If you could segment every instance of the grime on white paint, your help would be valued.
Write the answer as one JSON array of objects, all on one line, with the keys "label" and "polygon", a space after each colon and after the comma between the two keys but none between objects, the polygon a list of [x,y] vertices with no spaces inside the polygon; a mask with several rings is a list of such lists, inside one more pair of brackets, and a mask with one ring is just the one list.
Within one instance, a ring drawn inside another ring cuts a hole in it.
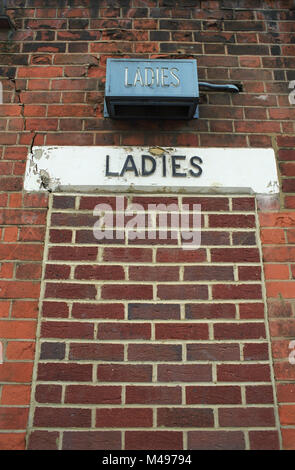
[{"label": "grime on white paint", "polygon": [[289,349],[293,349],[292,350],[289,355],[289,362],[291,365],[295,365],[295,340],[294,340],[289,343]]},{"label": "grime on white paint", "polygon": [[289,82],[289,89],[293,89],[292,90],[289,94],[288,100],[289,98],[289,103],[293,105],[294,103],[295,105],[295,80],[291,80],[293,81]]}]

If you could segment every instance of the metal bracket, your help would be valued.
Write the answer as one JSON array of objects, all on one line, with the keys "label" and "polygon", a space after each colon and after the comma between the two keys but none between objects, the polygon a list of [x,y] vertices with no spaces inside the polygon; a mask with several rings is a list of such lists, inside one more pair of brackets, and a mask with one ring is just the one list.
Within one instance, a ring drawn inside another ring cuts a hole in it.
[{"label": "metal bracket", "polygon": [[10,17],[6,14],[7,4],[7,0],[1,0],[0,11],[0,29],[10,30],[14,30],[16,29]]},{"label": "metal bracket", "polygon": [[0,15],[0,31],[1,29],[8,30],[14,30],[16,29],[9,16],[7,15]]},{"label": "metal bracket", "polygon": [[234,93],[238,93],[241,91],[239,87],[237,85],[229,84],[214,84],[206,82],[199,82],[199,87],[205,87],[210,89],[217,90],[226,91]]}]

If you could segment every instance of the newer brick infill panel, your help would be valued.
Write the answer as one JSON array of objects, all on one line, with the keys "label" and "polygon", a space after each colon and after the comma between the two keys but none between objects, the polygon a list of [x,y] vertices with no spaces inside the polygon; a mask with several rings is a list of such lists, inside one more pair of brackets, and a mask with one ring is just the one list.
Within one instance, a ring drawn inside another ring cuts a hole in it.
[{"label": "newer brick infill panel", "polygon": [[[201,204],[202,211],[201,246],[197,249],[184,249],[179,239],[168,245],[166,240],[156,239],[129,240],[126,231],[124,240],[96,240],[93,235],[93,210],[95,205],[105,201],[105,196],[92,196],[90,205],[88,195],[51,195],[46,239],[33,387],[28,433],[28,449],[196,449],[280,449],[279,425],[271,357],[255,196],[146,196],[140,198],[141,204],[177,202],[181,210],[182,203]],[[138,201],[138,196],[128,195],[128,202]]]},{"label": "newer brick infill panel", "polygon": [[[45,230],[46,197],[23,194],[23,178],[27,156],[33,146],[54,145],[237,147],[274,148],[281,176],[281,204],[259,207],[261,211],[273,212],[270,219],[260,221],[264,268],[278,401],[282,426],[282,446],[287,449],[295,449],[294,390],[294,364],[289,363],[290,344],[294,339],[294,208],[295,181],[294,160],[294,89],[289,88],[294,78],[294,1],[287,0],[279,2],[240,0],[236,2],[213,1],[123,0],[94,2],[84,0],[73,7],[72,2],[51,0],[49,9],[38,0],[7,0],[7,12],[17,27],[13,30],[0,30],[0,81],[3,88],[3,102],[0,106],[0,285],[5,296],[0,303],[0,343],[4,362],[0,366],[0,449],[24,449],[28,415]],[[42,303],[43,317],[69,323],[69,303],[73,304],[71,314],[76,323],[83,323],[83,341],[91,342],[92,326],[106,316],[110,324],[127,322],[126,303],[130,304],[127,319],[135,323],[159,323],[157,334],[161,336],[166,329],[160,323],[204,320],[236,322],[238,314],[245,321],[255,315],[263,316],[264,305],[252,300],[241,304],[237,312],[234,301],[219,298],[229,292],[241,295],[229,264],[235,251],[222,251],[227,246],[235,249],[247,242],[245,253],[253,253],[253,235],[251,229],[245,240],[244,231],[204,230],[203,237],[211,251],[214,265],[221,263],[214,280],[210,268],[195,269],[208,261],[208,250],[187,251],[153,246],[123,248],[109,246],[102,249],[105,261],[114,267],[100,272],[108,279],[83,279],[88,262],[97,250],[84,252],[89,240],[89,226],[77,230],[75,242],[84,250],[67,249],[64,254],[72,260],[51,262],[46,274],[51,291],[61,295],[59,285],[64,278],[73,277],[72,267],[77,261],[77,279],[68,286],[67,295],[87,295],[83,301],[58,298]],[[201,90],[199,119],[190,121],[115,121],[103,118],[104,81],[107,57],[197,59],[199,79],[203,81],[242,84],[244,90],[238,95]],[[102,417],[92,418],[93,431],[87,435],[73,428],[64,435],[63,448],[90,447],[121,447],[121,434],[116,428],[107,434],[94,426]],[[207,428],[187,436],[187,447],[206,447],[213,442],[220,448],[245,446],[245,431],[218,431]],[[149,447],[168,446],[177,449],[183,445],[183,431],[169,431],[164,430],[152,432],[137,428],[126,432],[125,447],[136,446],[138,441],[145,441]],[[150,298],[150,287],[158,283],[161,296],[168,296],[167,283],[176,286],[181,280],[186,285],[182,295],[192,295],[191,282],[202,284],[202,299],[195,303],[188,299],[132,300],[137,284],[144,284],[141,292]],[[202,362],[196,370],[190,363],[201,355],[201,346],[192,341],[186,352],[188,363],[172,369],[174,376],[194,373],[210,384],[212,369]],[[126,278],[120,279],[124,262],[131,287],[125,288],[130,300],[107,299],[103,302],[87,298],[94,296],[96,282],[107,281],[104,296],[112,297],[117,283],[121,285]],[[248,448],[277,447],[277,432],[270,432],[255,428],[248,435]],[[127,348],[120,344],[110,347],[105,337],[98,340],[104,343],[92,353],[95,361],[110,358],[118,365]],[[58,380],[40,385],[37,396],[44,394],[44,403],[61,400],[62,387]],[[255,266],[244,265],[239,259],[238,275],[241,283],[251,282],[265,292]],[[30,446],[55,448],[59,432],[42,429]],[[71,246],[73,224],[64,229],[52,229],[50,243]],[[238,361],[237,344],[225,349],[210,346],[210,352],[222,361],[233,355]],[[132,370],[138,381],[150,377],[150,363],[134,363]],[[218,311],[205,298],[216,280],[214,291],[218,298]],[[179,402],[179,389],[173,390],[169,387],[173,407],[183,406],[183,396]],[[194,407],[199,391],[187,389],[187,406]],[[164,362],[155,367],[164,380],[172,380]],[[90,345],[83,349],[83,358],[73,373],[78,374],[88,357]],[[153,387],[153,395],[150,388],[138,391],[146,399],[159,396]],[[134,356],[145,339],[130,339]],[[113,378],[125,377],[125,369],[117,366],[113,371]],[[79,344],[72,348],[72,362],[82,355]],[[121,403],[121,388],[106,392]],[[219,372],[228,377],[233,371],[226,362]],[[247,358],[255,353],[255,341],[245,348]],[[55,353],[61,357],[67,340],[59,339],[62,344]],[[137,390],[126,391],[125,400],[133,400]],[[161,348],[162,358],[170,349],[177,358],[179,348],[172,349]],[[110,373],[108,363],[100,370],[103,377]],[[139,331],[136,326],[132,334],[148,334],[148,328]],[[161,422],[166,424],[172,415],[161,414]],[[78,285],[89,285],[87,292],[74,289]],[[160,391],[160,405],[165,406],[165,393]],[[82,210],[93,210],[88,198]],[[60,324],[63,334],[69,334],[68,325]],[[255,388],[245,394],[254,401]],[[238,383],[238,390],[231,390],[233,399],[243,386]],[[97,269],[89,269],[89,276],[97,276]],[[43,353],[49,355],[51,338]],[[153,351],[149,348],[140,352],[151,356]],[[72,194],[67,202],[70,207],[76,196]],[[156,249],[158,265],[154,265],[153,253]],[[71,389],[69,393],[76,397],[79,391]],[[229,416],[224,412],[222,419],[225,424]],[[59,329],[52,324],[51,334]],[[116,276],[110,288],[110,276]],[[259,366],[257,374],[266,373]],[[203,283],[204,274],[210,278]],[[247,374],[247,367],[240,374]]]}]

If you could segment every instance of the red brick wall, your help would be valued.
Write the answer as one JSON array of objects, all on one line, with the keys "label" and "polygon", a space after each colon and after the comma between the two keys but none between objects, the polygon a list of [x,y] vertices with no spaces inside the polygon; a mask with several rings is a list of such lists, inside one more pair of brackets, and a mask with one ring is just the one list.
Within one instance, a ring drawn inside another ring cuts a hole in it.
[{"label": "red brick wall", "polygon": [[[217,345],[218,326],[232,323],[229,343],[239,347],[238,370],[229,372],[236,380],[233,393],[228,404],[219,404],[217,392],[223,369],[229,367],[223,360],[202,364],[217,375],[216,387],[209,379],[213,395],[211,403],[199,407],[197,394],[187,382],[168,385],[174,389],[174,403],[156,405],[148,402],[152,395],[148,389],[145,406],[126,406],[124,401],[135,394],[130,382],[113,384],[113,408],[92,403],[68,406],[67,395],[71,390],[66,380],[61,386],[53,381],[49,396],[45,396],[38,370],[51,360],[43,359],[35,367],[38,389],[33,388],[31,414],[28,422],[38,310],[42,316],[46,335],[37,343],[58,342],[67,347],[60,364],[70,368],[71,337],[67,337],[66,323],[75,323],[66,308],[54,319],[45,314],[43,298],[42,268],[48,196],[24,193],[22,189],[27,154],[33,145],[136,145],[234,147],[273,147],[276,152],[281,178],[281,196],[279,201],[259,200],[262,251],[272,347],[283,448],[295,449],[294,386],[294,365],[289,363],[289,344],[294,338],[294,224],[295,216],[294,191],[294,125],[295,105],[289,102],[289,82],[294,79],[294,46],[292,42],[295,14],[293,1],[215,1],[125,0],[112,2],[84,0],[52,0],[49,8],[40,0],[8,0],[8,12],[18,28],[11,33],[0,31],[0,79],[4,89],[4,104],[0,106],[0,260],[0,339],[3,349],[4,362],[0,366],[0,449],[24,449],[30,428],[35,427],[29,445],[36,448],[59,441],[59,446],[74,448],[81,419],[93,438],[93,446],[119,447],[122,438],[126,448],[134,446],[143,435],[148,446],[154,447],[159,443],[156,427],[161,425],[161,436],[165,439],[168,427],[170,447],[195,447],[201,441],[205,447],[216,443],[223,448],[229,448],[227,430],[230,422],[231,446],[251,448],[278,447],[273,418],[273,403],[249,402],[252,392],[239,374],[251,366],[269,368],[269,356],[259,359],[250,349],[251,364],[245,364],[245,341],[253,342],[253,338],[237,338],[244,323],[260,323],[268,332],[268,323],[245,310],[246,320],[241,321],[241,310],[236,306],[234,321],[187,319],[185,307],[175,311],[175,318],[162,321],[203,324],[204,333],[209,326],[208,337],[198,340]],[[197,58],[200,80],[243,83],[243,92],[237,95],[208,92],[201,94],[200,120],[186,121],[135,122],[106,120],[102,116],[106,57],[124,57]],[[84,333],[79,329],[79,334],[97,337],[100,325],[119,335],[117,359],[123,347],[125,366],[132,367],[132,347],[155,341],[161,333],[161,317],[155,328],[150,318],[136,322],[143,326],[134,329],[135,339],[125,338],[128,345],[123,345],[125,332],[119,330],[128,321],[127,304],[124,299],[124,312],[118,312],[119,318],[82,320]],[[176,251],[172,257],[175,268],[169,271],[177,288],[186,298],[175,304],[190,304],[199,283]],[[141,295],[141,299],[128,299],[137,302],[166,304],[167,288],[161,278],[153,280],[155,269],[149,270],[142,266],[144,281],[142,292],[126,290],[131,295]],[[50,426],[44,413],[54,398],[65,415],[74,407],[78,412],[68,431],[59,432],[57,421]],[[165,344],[178,353],[181,348],[181,367],[187,369],[187,339],[182,339],[182,328],[177,339],[165,338]],[[263,279],[246,279],[251,274],[235,267],[246,260],[229,261],[235,272],[233,286],[237,288],[240,275],[246,276],[245,283],[264,291]],[[79,259],[66,259],[60,275],[66,276],[71,266],[68,284],[75,283],[73,266],[83,261],[75,242],[74,251]],[[149,362],[139,366],[140,374],[146,373],[147,386],[161,367],[150,357]],[[115,261],[124,265],[124,279],[114,283],[116,289],[124,282],[135,284],[137,274],[121,259]],[[212,298],[221,294],[236,295],[236,291],[213,279]],[[64,336],[60,339],[47,336],[46,326],[53,326],[56,320]],[[96,387],[96,363],[82,361],[78,369],[91,371]],[[109,443],[100,439],[107,434],[102,425],[104,418],[121,426],[108,430]],[[224,246],[213,248],[208,243],[204,259],[197,259],[196,264],[210,262],[208,256]],[[158,263],[166,265],[166,258],[152,260],[158,276],[167,276]],[[229,303],[244,304],[249,291],[239,290],[238,297]],[[115,295],[108,277],[101,294]],[[127,408],[138,409],[139,417],[130,423]],[[74,229],[71,224],[63,233],[63,244],[71,243],[66,237]],[[113,253],[116,248],[99,249],[100,256]],[[165,400],[165,386],[159,386],[160,396],[154,400]],[[80,209],[76,207],[56,208],[59,213]],[[165,249],[145,247],[147,255]],[[221,217],[235,209],[227,205],[222,211]],[[204,207],[209,224],[214,214]],[[251,415],[253,408],[262,410],[255,415],[255,424]],[[198,429],[193,417],[207,427]],[[238,228],[225,226],[227,235]],[[200,296],[207,296],[207,280]],[[120,303],[120,299],[109,297],[108,302]],[[235,430],[236,418],[243,429]],[[91,290],[85,302],[93,300]],[[103,345],[115,339],[103,338]],[[61,347],[51,353],[62,354]],[[252,206],[248,215],[255,217]],[[175,251],[170,245],[166,254]],[[222,428],[216,437],[218,423]],[[270,389],[269,375],[265,384]],[[239,246],[238,251],[251,249]],[[207,297],[198,300],[210,303]],[[40,410],[35,414],[35,402]],[[195,410],[204,412],[201,418]]]},{"label": "red brick wall", "polygon": [[[256,239],[255,198],[251,197],[129,197],[130,202],[139,203],[146,207],[149,201],[155,204],[180,204],[202,204],[202,244],[198,250],[180,247],[177,239],[95,240],[93,233],[93,208],[107,197],[55,196],[49,212],[50,225],[46,247],[44,286],[42,283],[40,337],[37,346],[39,361],[34,388],[34,401],[29,449],[40,449],[47,429],[45,445],[57,449],[105,448],[118,449],[208,448],[260,449],[262,438],[265,448],[279,448],[268,346],[268,327],[265,321],[261,274],[260,254]],[[114,207],[113,197],[108,202]]]},{"label": "red brick wall", "polygon": [[272,343],[272,352],[274,363],[274,370],[277,383],[277,398],[279,405],[279,413],[282,430],[283,449],[295,449],[294,405],[295,363],[290,363],[289,356],[294,351],[295,323],[294,316],[295,280],[294,263],[295,259],[294,242],[295,215],[294,208],[294,197],[292,193],[294,189],[294,176],[292,179],[292,167],[294,172],[294,155],[295,137],[284,137],[277,138],[278,146],[278,164],[280,169],[282,193],[280,206],[277,201],[262,201],[260,217],[261,237],[263,252],[266,293],[268,300],[268,310]]}]

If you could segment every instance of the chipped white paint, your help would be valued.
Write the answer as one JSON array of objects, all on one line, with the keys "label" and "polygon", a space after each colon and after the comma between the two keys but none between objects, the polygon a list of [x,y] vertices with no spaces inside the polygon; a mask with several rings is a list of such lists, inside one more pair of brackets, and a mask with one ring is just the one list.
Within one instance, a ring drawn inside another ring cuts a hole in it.
[{"label": "chipped white paint", "polygon": [[[279,184],[274,151],[270,148],[265,149],[231,148],[208,148],[112,147],[58,146],[60,147],[34,147],[32,153],[28,157],[24,187],[26,191],[80,192],[84,191],[95,192],[113,191],[120,192],[186,192],[215,194],[220,193],[241,193],[274,194],[279,192]],[[106,176],[106,158],[109,154],[109,172],[120,174],[128,155],[132,155],[135,164],[138,170],[138,176],[132,171],[125,171],[122,176]],[[156,167],[154,173],[147,176],[141,175],[141,161],[142,155],[148,155],[156,161]],[[176,161],[178,166],[175,172],[180,173],[176,177],[172,175],[172,159],[179,156],[186,157]],[[196,165],[192,166],[192,157],[198,157],[202,160],[193,160],[201,166],[202,172],[199,176]],[[163,176],[163,155],[166,155],[166,176]]]},{"label": "chipped white paint", "polygon": [[262,101],[266,101],[269,97],[269,95],[261,95],[257,96],[257,100],[258,99]]},{"label": "chipped white paint", "polygon": [[295,104],[295,80],[293,80],[289,82],[289,89],[293,89],[292,90],[289,94],[288,99],[289,99],[289,103],[293,105]]}]

